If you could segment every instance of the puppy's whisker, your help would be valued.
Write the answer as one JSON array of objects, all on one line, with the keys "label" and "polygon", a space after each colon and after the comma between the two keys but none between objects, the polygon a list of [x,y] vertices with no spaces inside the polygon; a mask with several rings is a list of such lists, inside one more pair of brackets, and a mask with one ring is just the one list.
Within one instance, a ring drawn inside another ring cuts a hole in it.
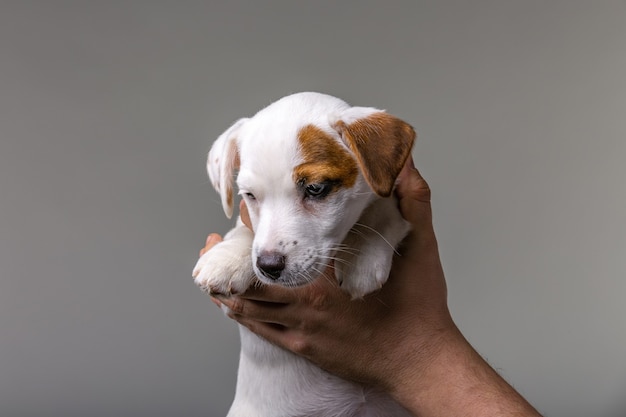
[{"label": "puppy's whisker", "polygon": [[322,259],[335,262],[335,264],[339,264],[350,267],[352,266],[352,263],[347,260],[341,258],[335,257],[324,257],[320,259]]},{"label": "puppy's whisker", "polygon": [[341,244],[331,248],[332,251],[339,253],[358,254],[360,253],[360,249],[356,248],[346,245]]},{"label": "puppy's whisker", "polygon": [[394,253],[399,254],[395,247],[378,231],[375,229],[367,225],[360,223],[355,223],[354,227],[358,226],[363,228],[372,232],[383,240],[389,247],[393,249]]},{"label": "puppy's whisker", "polygon": [[367,238],[367,235],[361,231],[358,230],[354,228],[353,228],[349,230],[349,234],[353,234],[365,239]]},{"label": "puppy's whisker", "polygon": [[313,266],[311,269],[315,270],[318,274],[318,276],[322,276],[326,280],[331,283],[332,283],[336,282],[334,274],[330,275],[324,272],[326,268],[326,264],[320,264],[318,265],[322,265],[323,270],[318,269],[317,266]]},{"label": "puppy's whisker", "polygon": [[341,260],[345,260],[344,255],[350,257],[359,255],[361,251],[355,248],[338,248],[333,251],[332,254],[326,255],[319,255],[319,259]]},{"label": "puppy's whisker", "polygon": [[[299,277],[297,278],[302,278],[302,282],[312,282],[314,279],[308,271],[304,271],[306,272],[300,272],[296,275]],[[300,281],[299,279],[297,280]]]},{"label": "puppy's whisker", "polygon": [[357,248],[340,248],[342,249],[338,249],[333,252],[333,256],[352,255],[359,255],[361,252],[361,250]]}]

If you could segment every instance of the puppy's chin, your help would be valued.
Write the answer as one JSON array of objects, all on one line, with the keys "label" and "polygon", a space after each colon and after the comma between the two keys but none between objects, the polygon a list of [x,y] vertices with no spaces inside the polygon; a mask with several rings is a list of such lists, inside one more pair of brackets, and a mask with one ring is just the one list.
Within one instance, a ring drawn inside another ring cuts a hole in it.
[{"label": "puppy's chin", "polygon": [[278,285],[289,288],[293,288],[303,286],[308,284],[313,281],[316,277],[299,277],[299,278],[288,276],[282,276],[276,279],[272,279],[264,276],[264,275],[257,273],[257,277],[263,284],[272,285]]}]

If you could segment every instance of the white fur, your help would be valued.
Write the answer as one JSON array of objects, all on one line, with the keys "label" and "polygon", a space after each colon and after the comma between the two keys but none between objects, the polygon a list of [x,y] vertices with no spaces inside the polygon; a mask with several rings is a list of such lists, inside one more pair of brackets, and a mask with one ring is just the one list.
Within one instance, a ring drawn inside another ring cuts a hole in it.
[{"label": "white fur", "polygon": [[[207,291],[227,294],[244,292],[258,277],[263,283],[290,286],[303,285],[316,277],[331,259],[335,259],[336,274],[344,289],[354,297],[360,297],[380,288],[387,278],[395,249],[410,227],[401,217],[394,198],[381,198],[372,191],[360,173],[353,187],[340,189],[324,200],[316,203],[315,215],[303,209],[301,193],[292,178],[292,169],[302,161],[298,148],[297,131],[305,125],[313,124],[336,139],[345,149],[349,149],[334,126],[340,121],[349,124],[380,110],[350,106],[337,98],[317,93],[299,93],[284,98],[263,109],[250,119],[241,119],[219,137],[211,149],[208,160],[208,170],[212,183],[221,195],[225,212],[230,217],[234,204],[226,195],[233,190],[232,180],[235,168],[232,163],[238,155],[241,164],[237,178],[238,187],[249,208],[254,234],[239,220],[236,227],[225,236],[224,240],[202,256],[193,271],[196,283]],[[271,344],[240,325],[241,351],[236,394],[228,417],[367,416],[409,416],[407,412],[384,393],[334,377],[304,359]],[[285,267],[278,279],[266,278],[257,266],[257,256],[268,251],[285,254]]]}]

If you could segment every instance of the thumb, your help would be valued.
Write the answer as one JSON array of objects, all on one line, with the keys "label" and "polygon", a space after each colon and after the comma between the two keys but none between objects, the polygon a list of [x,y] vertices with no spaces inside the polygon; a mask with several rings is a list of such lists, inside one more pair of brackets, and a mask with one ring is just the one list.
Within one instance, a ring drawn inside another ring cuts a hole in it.
[{"label": "thumb", "polygon": [[432,230],[431,189],[414,165],[412,158],[409,158],[398,177],[396,192],[399,202],[399,207],[404,218],[412,224],[414,231],[421,233]]}]

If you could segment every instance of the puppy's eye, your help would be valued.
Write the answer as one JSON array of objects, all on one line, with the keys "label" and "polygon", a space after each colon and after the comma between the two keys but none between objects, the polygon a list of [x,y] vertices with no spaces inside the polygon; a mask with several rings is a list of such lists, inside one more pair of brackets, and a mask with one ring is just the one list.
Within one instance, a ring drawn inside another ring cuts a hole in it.
[{"label": "puppy's eye", "polygon": [[252,200],[256,200],[256,197],[254,196],[255,195],[249,192],[245,192],[247,193],[244,193],[244,195],[247,199]]},{"label": "puppy's eye", "polygon": [[318,198],[322,198],[326,196],[330,192],[331,188],[329,184],[321,183],[311,184],[306,185],[304,189],[305,193],[308,197]]}]

